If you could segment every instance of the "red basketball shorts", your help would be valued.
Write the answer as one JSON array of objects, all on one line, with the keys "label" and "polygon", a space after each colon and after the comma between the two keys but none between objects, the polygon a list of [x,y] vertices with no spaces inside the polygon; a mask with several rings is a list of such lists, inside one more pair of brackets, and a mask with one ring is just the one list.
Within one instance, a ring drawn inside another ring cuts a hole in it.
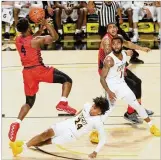
[{"label": "red basketball shorts", "polygon": [[36,66],[38,67],[28,69],[28,68],[23,69],[23,73],[24,87],[25,95],[29,96],[33,96],[34,95],[38,92],[39,88],[39,83],[42,82],[53,83],[54,75],[54,68],[52,67],[40,66]]}]

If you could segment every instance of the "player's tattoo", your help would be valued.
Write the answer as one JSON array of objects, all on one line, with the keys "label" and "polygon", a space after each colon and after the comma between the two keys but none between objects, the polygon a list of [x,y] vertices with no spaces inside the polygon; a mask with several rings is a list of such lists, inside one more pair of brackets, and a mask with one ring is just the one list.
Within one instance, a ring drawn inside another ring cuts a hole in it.
[{"label": "player's tattoo", "polygon": [[110,53],[111,51],[111,47],[110,40],[106,38],[105,40],[104,38],[102,45],[103,43],[103,47],[105,54],[106,52],[106,55]]}]

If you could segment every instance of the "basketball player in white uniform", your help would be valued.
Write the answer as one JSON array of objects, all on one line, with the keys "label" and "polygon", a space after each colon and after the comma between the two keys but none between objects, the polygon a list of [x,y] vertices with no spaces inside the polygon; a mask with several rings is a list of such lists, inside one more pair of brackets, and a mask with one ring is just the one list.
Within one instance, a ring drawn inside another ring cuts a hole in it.
[{"label": "basketball player in white uniform", "polygon": [[100,140],[98,144],[93,153],[89,154],[90,159],[91,158],[95,158],[100,150],[104,145],[106,142],[106,136],[103,124],[103,120],[105,112],[109,110],[109,104],[107,99],[102,97],[95,97],[97,98],[93,99],[94,104],[88,104],[90,103],[85,104],[83,109],[74,117],[61,122],[57,123],[52,126],[46,131],[36,136],[26,143],[24,143],[21,141],[10,142],[10,146],[12,149],[14,156],[15,156],[21,153],[25,148],[33,146],[40,146],[50,144],[62,144],[76,140],[76,139],[94,129],[98,129],[99,135]]},{"label": "basketball player in white uniform", "polygon": [[[100,81],[104,89],[106,90],[108,98],[110,102],[111,107],[110,112],[114,107],[114,106],[116,99],[122,99],[124,100],[136,110],[140,117],[144,119],[148,124],[150,128],[150,132],[155,136],[160,136],[160,132],[158,128],[156,128],[156,126],[152,124],[152,122],[148,116],[146,111],[145,110],[138,102],[134,94],[130,88],[128,86],[124,80],[124,71],[126,63],[126,54],[123,50],[122,52],[123,40],[121,37],[114,37],[111,42],[112,52],[108,55],[106,57],[104,61],[104,67],[103,67],[100,79]],[[105,116],[107,119],[109,110]]]}]

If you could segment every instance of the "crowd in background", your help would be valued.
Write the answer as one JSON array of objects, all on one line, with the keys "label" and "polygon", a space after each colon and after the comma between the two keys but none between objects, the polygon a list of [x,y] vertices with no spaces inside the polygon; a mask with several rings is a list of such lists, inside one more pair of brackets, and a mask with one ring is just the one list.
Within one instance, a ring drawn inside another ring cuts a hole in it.
[{"label": "crowd in background", "polygon": [[[141,20],[145,18],[149,21],[151,21],[159,24],[159,32],[158,39],[160,39],[161,33],[161,1],[146,1],[142,2],[134,1],[122,1],[118,2],[112,1],[57,1],[2,1],[2,22],[5,23],[5,31],[3,35],[4,39],[10,39],[10,29],[12,25],[15,27],[19,18],[24,17],[28,17],[29,12],[31,7],[37,7],[44,8],[46,14],[46,18],[51,18],[60,38],[59,40],[63,39],[63,31],[62,24],[65,23],[76,22],[76,29],[74,35],[75,40],[76,38],[86,35],[86,25],[88,20],[87,17],[94,14],[98,15],[99,29],[99,33],[102,38],[106,34],[106,28],[107,24],[112,22],[117,23],[119,29],[121,24],[125,21],[123,17],[128,17],[129,26],[129,30],[132,34],[130,41],[137,42],[139,38],[138,29],[138,24],[139,20]],[[38,24],[35,28],[36,32],[39,28]],[[120,28],[120,34],[124,34]]]}]

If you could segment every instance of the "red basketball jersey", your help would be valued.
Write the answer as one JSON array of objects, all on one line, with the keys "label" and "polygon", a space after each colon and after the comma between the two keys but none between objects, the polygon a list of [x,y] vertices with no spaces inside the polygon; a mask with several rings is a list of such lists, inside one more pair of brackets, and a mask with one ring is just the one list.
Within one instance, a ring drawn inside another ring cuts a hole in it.
[{"label": "red basketball jersey", "polygon": [[24,37],[21,35],[17,37],[16,38],[16,46],[20,56],[22,64],[25,67],[40,65],[43,65],[43,60],[42,62],[43,58],[42,60],[40,49],[36,49],[31,47],[31,41],[33,38],[32,34],[31,36]]}]

